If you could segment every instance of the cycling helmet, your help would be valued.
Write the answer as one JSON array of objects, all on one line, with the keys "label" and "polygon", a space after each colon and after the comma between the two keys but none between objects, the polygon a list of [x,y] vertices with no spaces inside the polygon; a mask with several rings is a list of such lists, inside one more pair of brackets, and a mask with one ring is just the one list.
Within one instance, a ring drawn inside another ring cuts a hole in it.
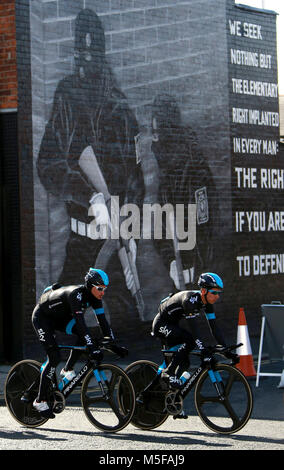
[{"label": "cycling helmet", "polygon": [[201,274],[198,281],[198,286],[201,288],[212,289],[216,288],[223,289],[223,282],[222,280],[217,274],[209,272],[207,272]]},{"label": "cycling helmet", "polygon": [[85,285],[87,289],[91,290],[93,286],[102,285],[108,286],[109,282],[109,280],[108,276],[104,271],[100,269],[90,268],[85,277]]}]

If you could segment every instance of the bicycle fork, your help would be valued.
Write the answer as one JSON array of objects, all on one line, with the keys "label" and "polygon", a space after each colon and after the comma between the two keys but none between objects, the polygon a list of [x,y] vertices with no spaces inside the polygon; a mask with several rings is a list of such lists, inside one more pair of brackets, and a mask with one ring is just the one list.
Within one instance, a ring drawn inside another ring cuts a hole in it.
[{"label": "bicycle fork", "polygon": [[[93,373],[97,381],[103,395],[106,399],[109,399],[108,391],[109,389],[109,383],[107,378],[103,370],[99,371],[98,369],[93,369]],[[107,392],[105,391],[104,384],[107,386]]]},{"label": "bicycle fork", "polygon": [[212,383],[213,384],[218,396],[221,401],[224,401],[225,399],[224,392],[225,390],[223,381],[221,376],[219,372],[212,369],[208,369],[208,374]]}]

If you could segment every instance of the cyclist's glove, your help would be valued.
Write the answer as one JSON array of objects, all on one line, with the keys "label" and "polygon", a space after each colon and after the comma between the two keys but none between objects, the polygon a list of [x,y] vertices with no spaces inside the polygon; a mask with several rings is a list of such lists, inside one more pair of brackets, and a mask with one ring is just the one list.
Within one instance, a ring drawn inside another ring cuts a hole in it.
[{"label": "cyclist's glove", "polygon": [[240,362],[240,358],[238,354],[237,354],[229,351],[225,353],[225,357],[229,359],[231,359],[233,365],[234,364],[238,364]]},{"label": "cyclist's glove", "polygon": [[101,362],[103,358],[103,353],[99,348],[97,349],[89,349],[89,359],[94,361]]},{"label": "cyclist's glove", "polygon": [[126,357],[128,354],[128,349],[124,347],[119,346],[114,343],[109,346],[109,347],[113,352],[122,358]]}]

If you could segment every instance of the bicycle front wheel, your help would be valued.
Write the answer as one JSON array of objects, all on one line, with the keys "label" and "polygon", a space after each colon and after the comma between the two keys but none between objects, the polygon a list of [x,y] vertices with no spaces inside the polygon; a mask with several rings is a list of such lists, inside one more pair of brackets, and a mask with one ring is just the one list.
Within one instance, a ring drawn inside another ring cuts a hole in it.
[{"label": "bicycle front wheel", "polygon": [[30,427],[37,427],[45,423],[48,419],[42,417],[38,411],[34,409],[33,402],[37,395],[39,385],[41,364],[39,362],[32,360],[23,360],[14,365],[9,372],[6,379],[4,389],[4,393],[6,405],[13,418],[21,424]]},{"label": "bicycle front wheel", "polygon": [[218,433],[225,434],[231,434],[236,432],[243,428],[250,418],[253,406],[253,399],[250,386],[244,375],[236,368],[227,364],[219,364],[214,368],[214,372],[206,369],[201,375],[195,387],[195,405],[198,413],[201,419],[208,428]]},{"label": "bicycle front wheel", "polygon": [[121,430],[128,425],[132,418],[135,406],[135,394],[133,386],[128,376],[120,367],[110,364],[102,364],[95,369],[89,372],[83,382],[81,392],[81,400],[84,411],[90,422],[99,429],[106,432],[116,432]]}]

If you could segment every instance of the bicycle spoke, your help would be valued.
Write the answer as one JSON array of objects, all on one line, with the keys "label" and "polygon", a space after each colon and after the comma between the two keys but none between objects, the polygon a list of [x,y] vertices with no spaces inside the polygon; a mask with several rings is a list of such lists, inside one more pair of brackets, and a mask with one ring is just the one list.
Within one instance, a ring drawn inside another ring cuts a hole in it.
[{"label": "bicycle spoke", "polygon": [[119,375],[115,372],[113,372],[110,380],[107,384],[108,389],[111,394],[113,393],[116,383],[116,379],[118,376]]},{"label": "bicycle spoke", "polygon": [[219,398],[216,394],[216,396],[202,396],[201,394],[200,399],[201,406],[202,405],[206,403],[219,403],[220,401],[220,396]]},{"label": "bicycle spoke", "polygon": [[240,423],[241,422],[239,418],[235,412],[231,404],[227,398],[226,398],[224,402],[223,403],[224,406],[228,412],[229,415],[233,422],[234,426],[238,426]]},{"label": "bicycle spoke", "polygon": [[229,396],[230,393],[232,388],[235,381],[235,377],[232,375],[234,374],[230,374],[227,380],[225,387],[225,392],[226,396]]},{"label": "bicycle spoke", "polygon": [[121,420],[121,416],[122,416],[120,411],[112,397],[110,397],[107,401],[115,414],[119,421]]},{"label": "bicycle spoke", "polygon": [[87,406],[98,404],[103,402],[107,402],[107,400],[105,396],[103,394],[102,396],[94,397],[90,397],[86,396],[85,401]]}]

